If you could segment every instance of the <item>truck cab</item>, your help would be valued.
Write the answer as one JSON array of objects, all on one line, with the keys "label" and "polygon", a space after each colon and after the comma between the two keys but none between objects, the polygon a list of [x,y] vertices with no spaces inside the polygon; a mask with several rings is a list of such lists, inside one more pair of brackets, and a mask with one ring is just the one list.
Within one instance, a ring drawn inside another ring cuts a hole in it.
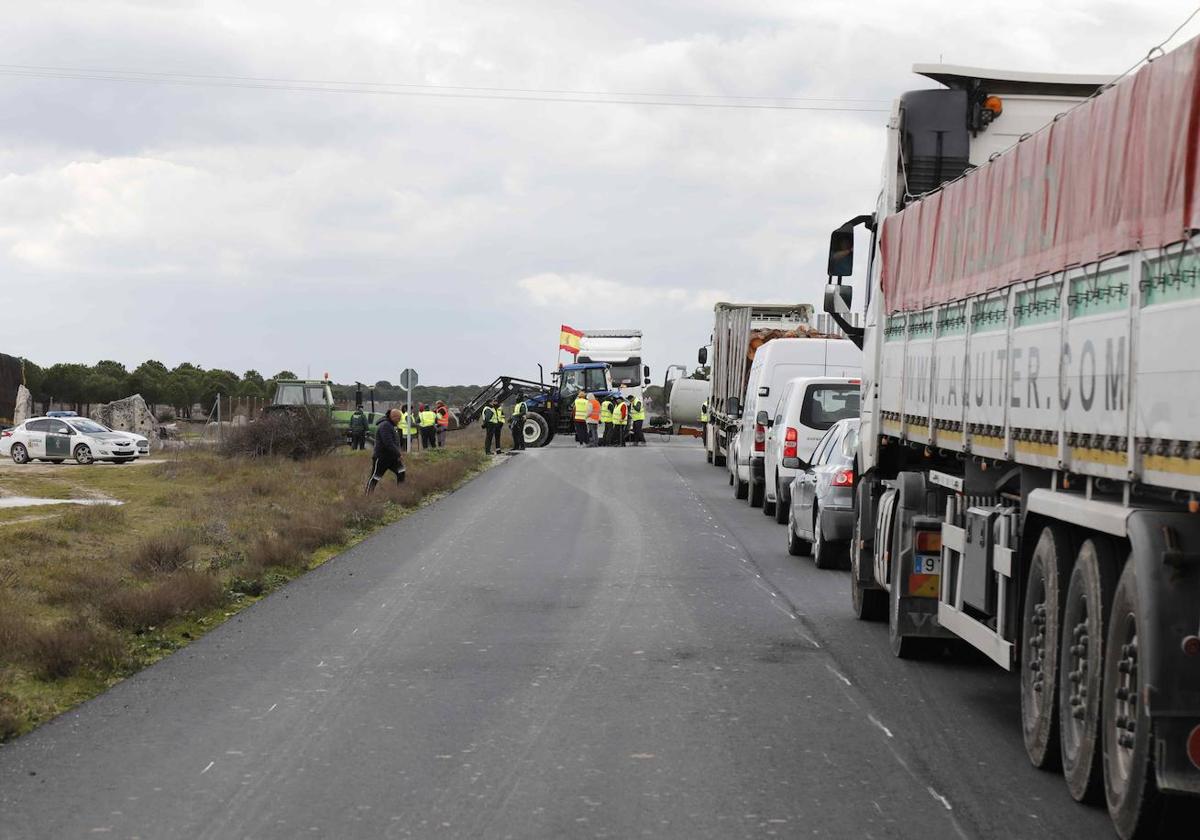
[{"label": "truck cab", "polygon": [[604,330],[585,330],[580,342],[580,351],[576,358],[576,364],[587,364],[606,363],[610,369],[611,387],[618,389],[623,397],[642,399],[644,386],[650,384],[650,368],[642,362],[642,331],[634,329],[608,329]]}]

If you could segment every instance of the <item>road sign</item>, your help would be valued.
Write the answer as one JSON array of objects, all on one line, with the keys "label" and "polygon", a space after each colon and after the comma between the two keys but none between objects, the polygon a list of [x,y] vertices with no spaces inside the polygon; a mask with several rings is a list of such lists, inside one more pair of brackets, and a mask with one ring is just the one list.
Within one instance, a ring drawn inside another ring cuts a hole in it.
[{"label": "road sign", "polygon": [[403,390],[410,391],[418,385],[418,374],[415,369],[407,368],[401,372],[399,379],[399,385]]}]

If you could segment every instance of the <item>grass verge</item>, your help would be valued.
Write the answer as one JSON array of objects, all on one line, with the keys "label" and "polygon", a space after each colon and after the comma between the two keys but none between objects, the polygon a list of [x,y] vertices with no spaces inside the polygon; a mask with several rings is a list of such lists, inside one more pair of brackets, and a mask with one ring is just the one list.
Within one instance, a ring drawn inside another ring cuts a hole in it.
[{"label": "grass verge", "polygon": [[124,505],[35,510],[46,518],[0,526],[0,742],[29,730],[184,645],[262,597],[443,492],[451,490],[488,465],[475,434],[450,434],[447,448],[408,455],[406,483],[382,482],[373,497],[363,495],[370,453],[339,452],[305,461],[229,458],[210,452],[178,452],[157,466],[58,468],[33,475],[0,476],[0,489],[9,494],[59,498],[102,495],[122,500]]}]

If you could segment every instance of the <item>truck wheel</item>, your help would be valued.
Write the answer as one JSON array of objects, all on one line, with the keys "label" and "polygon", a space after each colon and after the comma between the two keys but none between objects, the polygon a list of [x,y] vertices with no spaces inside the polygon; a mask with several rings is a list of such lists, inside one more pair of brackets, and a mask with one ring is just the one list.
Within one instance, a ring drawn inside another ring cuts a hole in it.
[{"label": "truck wheel", "polygon": [[748,489],[747,493],[749,505],[753,508],[762,507],[765,503],[765,484],[756,482],[752,480],[748,482]]},{"label": "truck wheel", "polygon": [[1102,717],[1104,785],[1109,814],[1120,837],[1129,839],[1153,834],[1164,799],[1157,789],[1152,746],[1154,742],[1151,723],[1141,699],[1144,695],[1144,685],[1139,668],[1139,627],[1142,609],[1137,598],[1135,565],[1132,557],[1125,565],[1114,593],[1104,656]]},{"label": "truck wheel", "polygon": [[550,432],[549,423],[542,415],[535,413],[529,413],[522,428],[522,433],[526,447],[542,447],[548,443]]},{"label": "truck wheel", "polygon": [[784,524],[788,521],[790,505],[790,502],[783,502],[784,497],[777,477],[776,482],[776,502],[774,508],[775,522],[779,524]]},{"label": "truck wheel", "polygon": [[1117,560],[1111,543],[1103,539],[1089,539],[1083,543],[1077,555],[1065,598],[1059,659],[1062,675],[1059,685],[1060,742],[1064,777],[1071,795],[1078,801],[1098,802],[1102,787],[1100,708],[1103,679],[1105,621],[1110,611],[1117,574]]},{"label": "truck wheel", "polygon": [[862,538],[861,533],[861,508],[856,516],[849,553],[850,559],[850,580],[853,612],[860,621],[879,621],[886,620],[888,613],[887,593],[883,589],[868,588],[861,583],[860,571]]},{"label": "truck wheel", "polygon": [[1052,769],[1057,763],[1060,755],[1057,691],[1061,617],[1064,595],[1062,583],[1069,550],[1066,530],[1056,526],[1046,526],[1042,531],[1030,559],[1023,611],[1021,646],[1021,716],[1024,742],[1028,757],[1035,767]]}]

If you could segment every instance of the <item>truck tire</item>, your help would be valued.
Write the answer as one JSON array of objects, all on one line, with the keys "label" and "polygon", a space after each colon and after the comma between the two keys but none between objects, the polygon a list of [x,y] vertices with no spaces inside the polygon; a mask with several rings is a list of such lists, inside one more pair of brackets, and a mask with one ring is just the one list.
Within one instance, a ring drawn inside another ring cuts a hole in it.
[{"label": "truck tire", "polygon": [[1131,558],[1126,564],[1117,585],[1110,614],[1104,661],[1102,716],[1104,787],[1109,814],[1119,836],[1125,840],[1153,835],[1164,800],[1157,788],[1154,764],[1152,726],[1141,699],[1144,695],[1144,682],[1138,666],[1139,625],[1143,617],[1137,594],[1135,564]]},{"label": "truck tire", "polygon": [[749,505],[753,508],[762,507],[765,503],[765,484],[749,480],[747,494]]},{"label": "truck tire", "polygon": [[526,446],[531,447],[543,447],[548,443],[550,436],[550,424],[541,414],[531,412],[527,415],[523,429]]},{"label": "truck tire", "polygon": [[1060,755],[1058,705],[1057,701],[1058,665],[1065,570],[1069,555],[1069,542],[1066,530],[1055,524],[1043,528],[1030,559],[1022,615],[1021,657],[1021,717],[1024,743],[1028,757],[1035,767],[1050,769],[1056,768]]},{"label": "truck tire", "polygon": [[1059,699],[1060,743],[1063,774],[1072,797],[1081,802],[1098,802],[1103,789],[1103,778],[1100,718],[1103,677],[1105,631],[1116,584],[1118,562],[1115,549],[1106,538],[1093,538],[1085,541],[1078,551],[1067,589],[1061,628]]}]

